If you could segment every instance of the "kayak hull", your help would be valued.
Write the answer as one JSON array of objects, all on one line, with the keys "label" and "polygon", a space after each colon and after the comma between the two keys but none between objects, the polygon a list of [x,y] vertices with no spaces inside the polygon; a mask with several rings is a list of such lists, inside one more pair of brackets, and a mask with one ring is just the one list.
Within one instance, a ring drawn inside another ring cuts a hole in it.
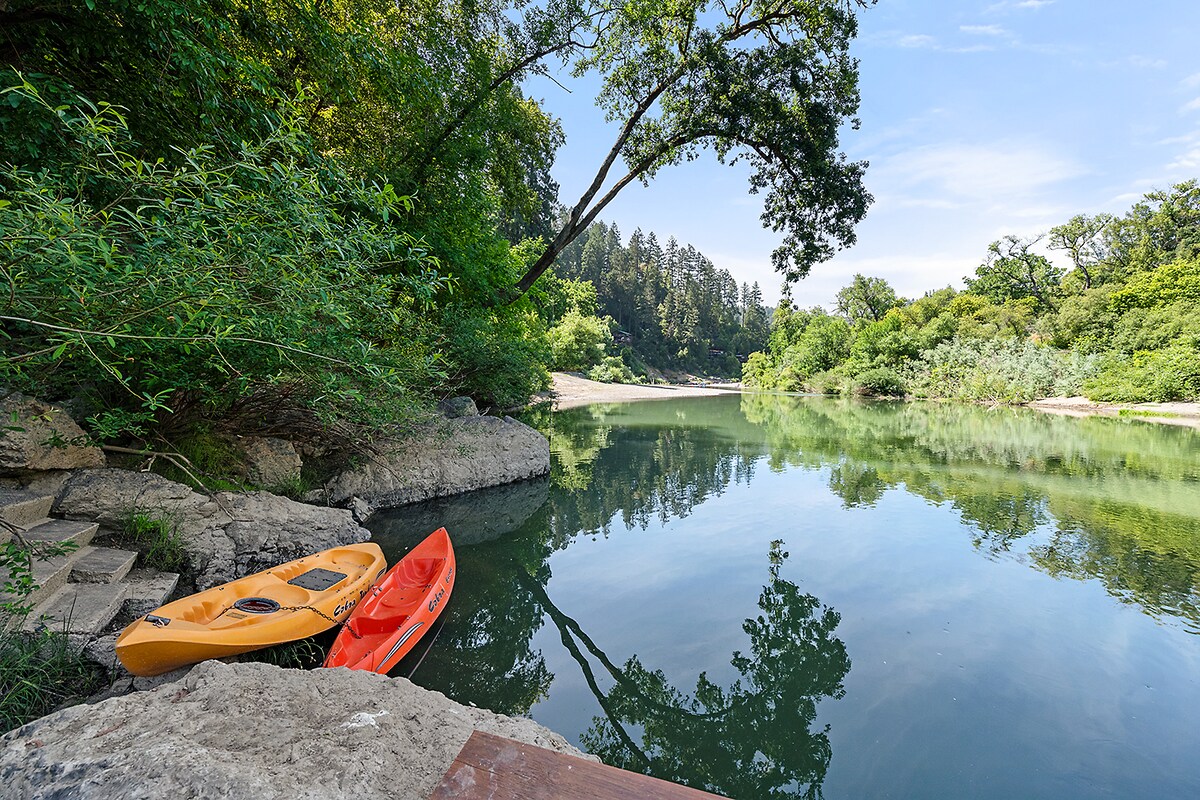
[{"label": "kayak hull", "polygon": [[455,581],[456,563],[451,541],[445,528],[440,528],[419,544],[374,585],[349,617],[336,638],[324,663],[326,667],[340,666],[385,674],[404,658],[432,626],[448,602]]},{"label": "kayak hull", "polygon": [[122,664],[134,675],[153,676],[200,661],[239,654],[314,635],[343,621],[387,566],[379,546],[370,542],[333,548],[176,600],[129,624],[117,640],[115,651]]}]

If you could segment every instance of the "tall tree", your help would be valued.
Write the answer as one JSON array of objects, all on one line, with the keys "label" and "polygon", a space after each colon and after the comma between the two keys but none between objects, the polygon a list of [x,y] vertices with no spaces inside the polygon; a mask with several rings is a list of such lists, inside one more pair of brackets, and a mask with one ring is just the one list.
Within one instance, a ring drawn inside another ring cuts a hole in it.
[{"label": "tall tree", "polygon": [[865,277],[861,274],[855,274],[852,283],[837,293],[837,311],[853,323],[866,319],[878,321],[890,310],[898,305],[897,293],[884,279]]},{"label": "tall tree", "polygon": [[[617,194],[636,179],[647,183],[662,168],[696,158],[703,148],[711,148],[722,163],[749,162],[751,192],[765,192],[763,223],[785,236],[773,257],[774,266],[791,280],[806,275],[811,267],[855,241],[854,226],[864,216],[871,198],[862,184],[865,162],[850,162],[839,150],[839,128],[854,116],[858,106],[857,63],[848,53],[857,29],[856,10],[873,4],[874,0],[769,0],[761,3],[694,0],[673,3],[633,2],[594,18],[594,39],[587,49],[558,51],[582,53],[573,63],[574,75],[597,72],[604,82],[597,103],[621,126],[615,140],[557,235],[516,284],[515,295],[526,293],[566,246],[585,229]],[[614,171],[618,160],[624,160],[625,171]]]},{"label": "tall tree", "polygon": [[1063,270],[1053,264],[1044,256],[1032,250],[1041,241],[1042,236],[1025,239],[1010,235],[990,244],[983,264],[977,268],[975,278],[964,278],[969,290],[1000,303],[1010,300],[1032,297],[1044,308],[1054,310],[1053,293],[1061,282]]},{"label": "tall tree", "polygon": [[1048,246],[1052,249],[1065,251],[1082,281],[1082,286],[1085,290],[1105,282],[1105,273],[1096,271],[1106,258],[1108,251],[1103,235],[1105,231],[1115,218],[1110,214],[1087,215],[1080,214],[1063,224],[1052,228],[1049,233]]}]

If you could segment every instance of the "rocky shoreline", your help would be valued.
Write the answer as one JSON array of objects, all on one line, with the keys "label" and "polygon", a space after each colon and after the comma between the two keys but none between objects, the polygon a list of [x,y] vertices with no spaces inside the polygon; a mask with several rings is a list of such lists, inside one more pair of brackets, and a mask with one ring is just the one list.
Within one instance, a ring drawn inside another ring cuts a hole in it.
[{"label": "rocky shoreline", "polygon": [[[264,664],[208,662],[155,679],[125,680],[112,652],[126,592],[107,589],[106,581],[123,581],[129,565],[93,585],[66,584],[33,610],[32,619],[73,590],[68,613],[96,593],[106,590],[113,630],[73,630],[70,618],[62,621],[73,642],[114,674],[113,688],[89,703],[60,710],[0,737],[0,795],[17,797],[152,798],[173,796],[239,798],[360,796],[426,798],[474,728],[580,756],[562,737],[534,723],[462,706],[404,680],[343,670],[290,671]],[[134,512],[169,521],[192,563],[191,582],[200,590],[325,548],[370,539],[360,522],[376,509],[521,481],[549,472],[549,444],[541,434],[511,418],[480,417],[459,403],[455,417],[433,421],[405,440],[378,443],[371,458],[336,475],[303,503],[265,491],[201,493],[156,474],[112,468],[62,409],[19,395],[7,395],[0,409],[11,422],[0,434],[0,517],[17,509],[40,509],[0,529],[0,539],[69,526],[89,554],[124,552],[90,544],[122,530]],[[258,472],[284,478],[300,464],[292,443],[244,441],[241,445],[274,458],[274,463],[254,465]],[[53,572],[62,582],[78,580],[79,566],[73,554]]]}]

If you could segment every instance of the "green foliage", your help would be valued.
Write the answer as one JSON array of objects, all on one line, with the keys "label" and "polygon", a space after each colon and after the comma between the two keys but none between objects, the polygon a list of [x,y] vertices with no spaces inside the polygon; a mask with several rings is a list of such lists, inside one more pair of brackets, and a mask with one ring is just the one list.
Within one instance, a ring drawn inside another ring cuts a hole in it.
[{"label": "green foliage", "polygon": [[510,408],[522,404],[533,394],[547,387],[551,381],[545,365],[550,359],[549,343],[541,318],[527,307],[521,304],[492,310],[466,307],[448,309],[441,322],[445,335],[444,349],[449,366],[450,390],[473,397],[482,406],[492,405],[502,408]]},{"label": "green foliage", "polygon": [[1007,236],[990,244],[984,263],[976,269],[976,277],[964,279],[970,291],[990,299],[998,304],[1011,300],[1033,298],[1041,308],[1053,308],[1053,294],[1061,282],[1063,270],[1032,249],[1042,237],[1023,239],[1013,236]]},{"label": "green foliage", "polygon": [[612,343],[612,336],[609,325],[606,321],[594,316],[588,317],[574,311],[570,311],[565,314],[557,325],[548,332],[554,368],[558,370],[585,370],[599,363],[604,356],[606,348]]},{"label": "green foliage", "polygon": [[73,645],[65,633],[44,628],[32,633],[26,633],[17,626],[0,624],[0,733],[9,731],[47,714],[59,707],[82,700],[104,687],[106,679],[102,668],[85,657],[79,648]]},{"label": "green foliage", "polygon": [[861,274],[855,274],[852,283],[837,293],[837,311],[853,323],[863,320],[880,321],[888,311],[897,306],[898,299],[894,289],[882,278],[867,278]]},{"label": "green foliage", "polygon": [[892,369],[885,367],[877,367],[865,371],[854,377],[852,384],[852,392],[858,395],[876,397],[905,397],[906,389],[903,379]]},{"label": "green foliage", "polygon": [[1116,354],[1106,357],[1098,374],[1084,385],[1084,391],[1091,400],[1113,402],[1159,402],[1192,400],[1200,398],[1200,337],[1189,342],[1179,342],[1160,350],[1134,352],[1132,355]]},{"label": "green foliage", "polygon": [[176,521],[164,516],[156,515],[146,511],[136,510],[131,512],[125,524],[123,533],[130,545],[136,548],[139,553],[142,565],[154,569],[170,572],[185,572],[189,565],[189,558]]},{"label": "green foliage", "polygon": [[633,384],[642,382],[624,362],[619,356],[604,356],[601,361],[586,373],[590,380],[607,383]]},{"label": "green foliage", "polygon": [[[14,536],[0,547],[0,574],[5,575],[0,586],[0,597],[4,597],[4,602],[0,604],[0,629],[4,628],[12,617],[23,617],[33,609],[27,600],[37,587],[33,580],[33,562],[63,556],[77,549],[77,544],[73,542],[26,542],[18,536]],[[0,527],[8,524],[0,520]]]},{"label": "green foliage", "polygon": [[1001,403],[1021,403],[1042,397],[1079,394],[1083,384],[1098,368],[1098,357],[1058,350],[1026,340],[1009,339],[983,340],[956,339],[942,344],[923,354],[910,380],[910,388],[917,396],[938,397]]},{"label": "green foliage", "polygon": [[1180,303],[1200,305],[1200,256],[1169,262],[1149,271],[1135,275],[1111,296],[1112,307],[1120,312],[1135,308],[1148,308]]},{"label": "green foliage", "polygon": [[391,189],[352,180],[327,162],[313,161],[290,122],[226,160],[205,147],[187,151],[180,167],[131,158],[124,120],[111,106],[49,107],[29,82],[6,93],[38,104],[75,148],[75,160],[37,172],[11,166],[0,171],[0,182],[10,199],[0,210],[0,272],[12,289],[0,303],[8,355],[0,361],[0,378],[14,386],[54,396],[69,396],[83,386],[94,430],[109,436],[142,434],[145,427],[174,415],[176,425],[224,412],[262,387],[286,387],[285,397],[318,418],[366,419],[400,413],[416,387],[437,374],[420,311],[448,284],[421,252],[420,243],[392,225],[409,204]]},{"label": "green foliage", "polygon": [[858,108],[857,61],[847,54],[858,27],[855,12],[871,0],[848,3],[785,2],[765,5],[710,4],[707,0],[687,0],[669,5],[640,2],[598,7],[572,6],[588,34],[572,38],[556,55],[572,63],[576,75],[597,74],[602,85],[596,101],[620,131],[606,158],[547,249],[516,286],[526,292],[569,242],[579,236],[621,189],[636,180],[650,181],[661,169],[696,158],[707,147],[724,163],[747,163],[751,191],[764,194],[763,223],[785,237],[773,256],[775,268],[793,280],[855,240],[854,225],[862,219],[871,200],[862,183],[866,163],[849,161],[840,150],[839,133]]}]

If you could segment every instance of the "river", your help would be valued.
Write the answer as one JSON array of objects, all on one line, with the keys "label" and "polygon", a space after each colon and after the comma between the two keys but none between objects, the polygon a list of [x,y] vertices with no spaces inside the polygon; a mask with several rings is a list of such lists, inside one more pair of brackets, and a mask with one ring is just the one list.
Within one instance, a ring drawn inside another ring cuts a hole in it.
[{"label": "river", "polygon": [[382,513],[367,523],[393,560],[430,530],[445,524],[455,541],[460,575],[437,639],[394,671],[462,702],[535,719],[610,763],[736,798],[1152,798],[1200,796],[1200,432],[1131,420],[1048,416],[1026,410],[758,395],[735,395],[578,408],[530,417],[552,442],[551,478]]}]

